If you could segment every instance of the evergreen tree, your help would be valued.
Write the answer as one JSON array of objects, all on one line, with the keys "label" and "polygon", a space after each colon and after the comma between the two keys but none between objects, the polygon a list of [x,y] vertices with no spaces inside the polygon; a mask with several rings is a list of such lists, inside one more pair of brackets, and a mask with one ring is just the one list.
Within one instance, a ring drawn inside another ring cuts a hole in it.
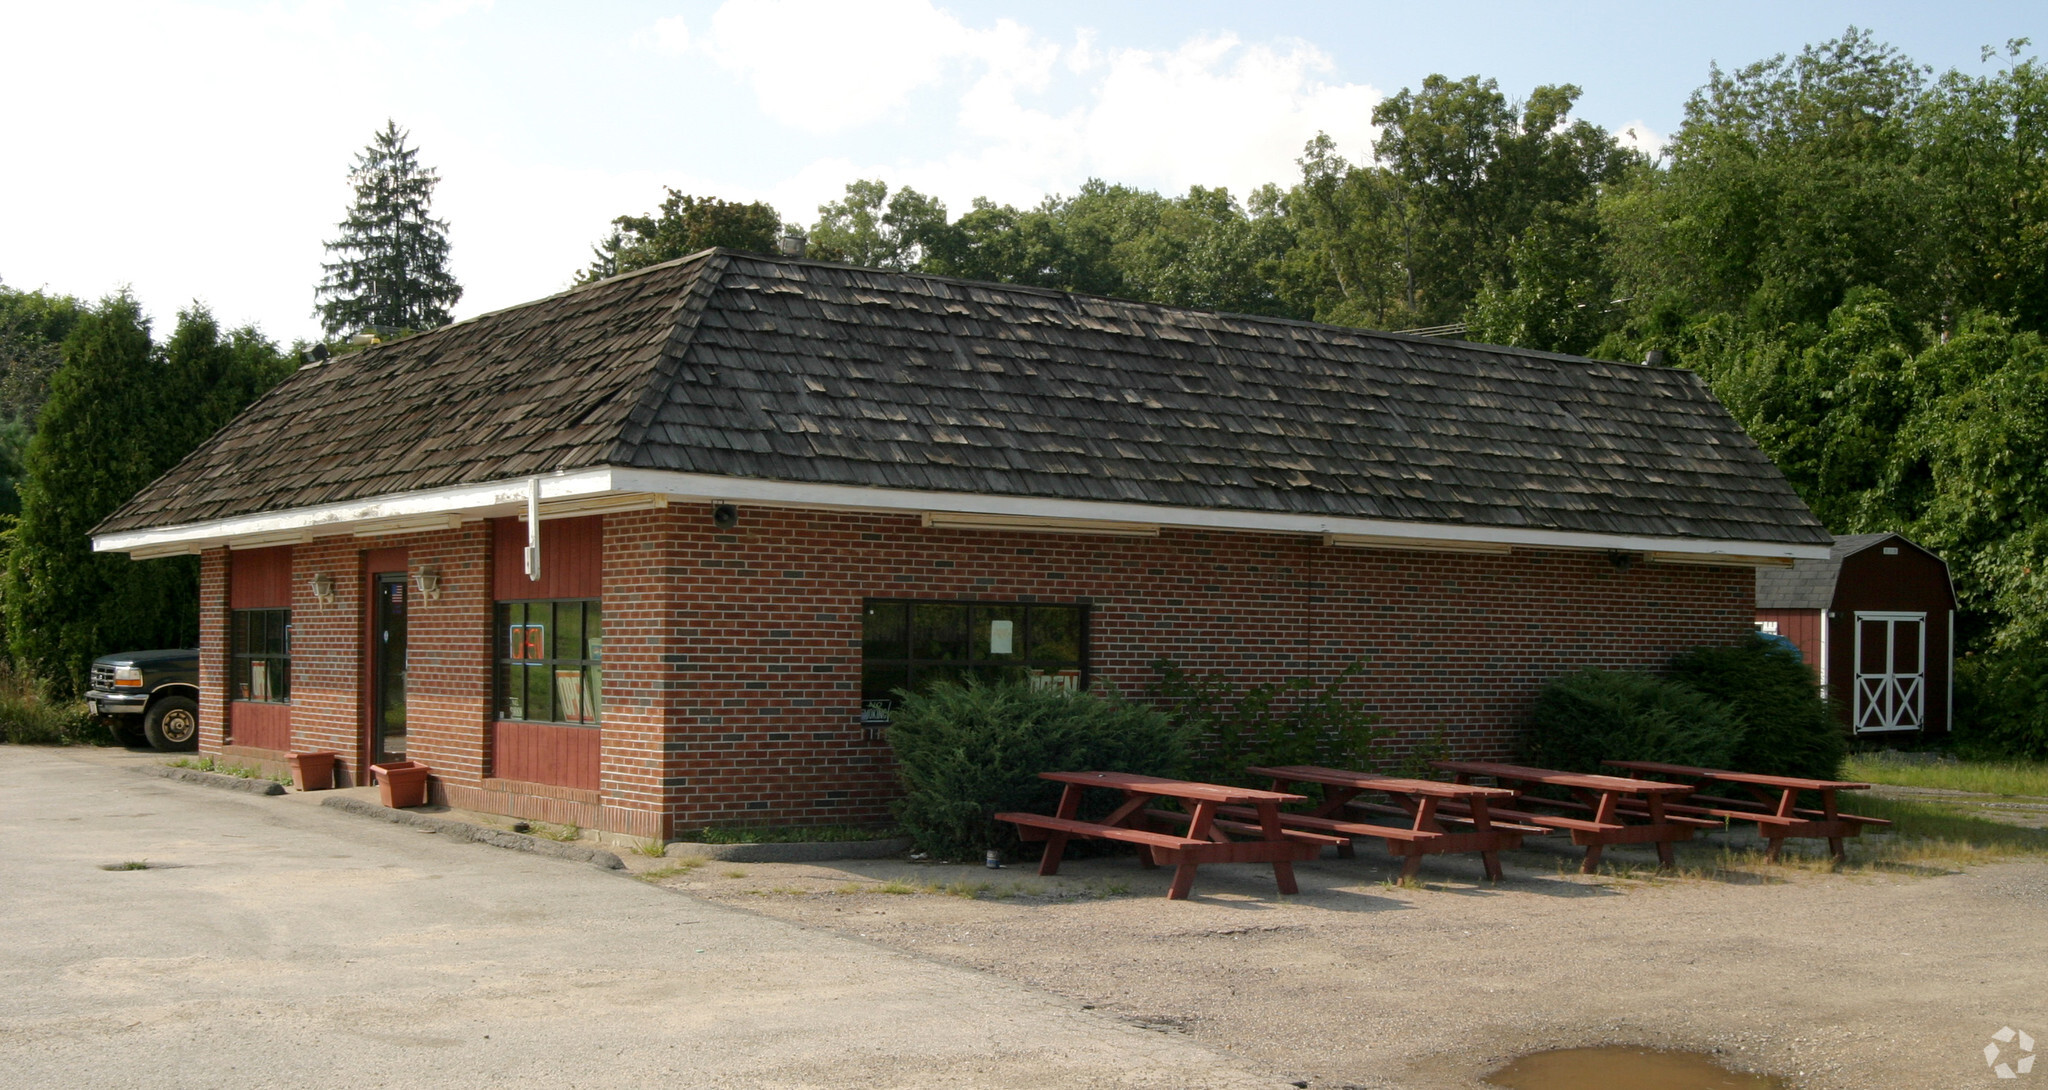
[{"label": "evergreen tree", "polygon": [[365,328],[387,333],[435,328],[450,321],[449,309],[461,298],[462,290],[448,271],[447,223],[430,216],[432,194],[439,181],[436,171],[419,165],[417,149],[406,145],[408,134],[390,120],[358,157],[349,177],[357,195],[347,218],[338,225],[343,234],[325,248],[340,259],[322,266],[326,274],[316,290],[317,312],[329,337]]},{"label": "evergreen tree", "polygon": [[258,395],[292,371],[292,361],[249,328],[222,336],[212,316],[199,306],[182,313],[171,340],[158,350],[136,302],[124,294],[80,313],[65,343],[24,460],[20,518],[7,559],[4,588],[8,641],[16,661],[66,693],[81,690],[90,661],[103,653],[137,648],[197,646],[197,563],[190,556],[135,562],[122,555],[93,553],[89,533],[98,522],[191,451]]}]

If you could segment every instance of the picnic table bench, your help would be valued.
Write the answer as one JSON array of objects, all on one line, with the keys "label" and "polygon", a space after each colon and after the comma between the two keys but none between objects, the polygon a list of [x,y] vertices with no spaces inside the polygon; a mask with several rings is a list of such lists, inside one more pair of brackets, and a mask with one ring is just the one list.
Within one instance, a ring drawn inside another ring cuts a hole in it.
[{"label": "picnic table bench", "polygon": [[[1512,809],[1492,805],[1490,813],[1569,832],[1573,843],[1587,848],[1582,873],[1596,873],[1604,849],[1607,845],[1654,843],[1661,867],[1668,869],[1675,865],[1672,843],[1691,839],[1698,822],[1674,819],[1666,804],[1691,793],[1691,786],[1652,780],[1550,770],[1496,762],[1439,760],[1431,762],[1433,767],[1453,773],[1462,785],[1476,776],[1488,776],[1503,785],[1517,784]],[[1527,793],[1534,784],[1562,788],[1572,795],[1574,800],[1557,800]],[[1590,818],[1568,817],[1530,809],[1531,805],[1590,811]],[[1624,800],[1640,798],[1641,809],[1623,807]]]},{"label": "picnic table bench", "polygon": [[[1311,783],[1323,786],[1323,802],[1307,814],[1283,812],[1278,816],[1284,827],[1340,837],[1339,856],[1352,857],[1351,837],[1372,837],[1384,840],[1390,853],[1402,860],[1401,878],[1414,877],[1425,854],[1478,851],[1488,879],[1501,878],[1497,852],[1518,847],[1525,833],[1543,834],[1549,831],[1539,826],[1496,820],[1503,815],[1490,804],[1515,797],[1511,790],[1389,776],[1308,765],[1268,767],[1252,766],[1245,771],[1270,778],[1273,791],[1282,791],[1295,784]],[[1348,807],[1395,815],[1409,819],[1405,826],[1359,821],[1347,816]],[[1367,803],[1357,797],[1366,792],[1384,793],[1392,803]],[[1445,821],[1467,827],[1459,830],[1445,829]],[[1444,809],[1445,805],[1463,810],[1459,813]]]},{"label": "picnic table bench", "polygon": [[[1834,859],[1845,859],[1845,838],[1859,836],[1864,826],[1890,826],[1889,820],[1844,813],[1837,809],[1836,794],[1844,790],[1868,790],[1871,784],[1758,774],[1645,761],[1609,760],[1602,764],[1636,773],[1667,777],[1696,789],[1712,782],[1746,790],[1754,797],[1748,799],[1693,795],[1684,812],[1731,820],[1737,819],[1755,822],[1768,843],[1767,860],[1778,862],[1783,842],[1790,838],[1826,838]],[[1818,809],[1798,807],[1797,798],[1804,791],[1818,795],[1821,803]]]},{"label": "picnic table bench", "polygon": [[[1043,876],[1056,875],[1067,843],[1076,836],[1137,844],[1142,866],[1173,865],[1176,869],[1167,898],[1186,899],[1201,863],[1260,862],[1272,864],[1279,893],[1298,893],[1292,862],[1314,859],[1338,838],[1305,830],[1284,828],[1279,819],[1281,804],[1306,801],[1302,795],[1176,780],[1128,773],[1083,771],[1040,773],[1041,778],[1065,784],[1055,815],[1018,812],[997,813],[995,819],[1017,825],[1021,839],[1046,842],[1038,873]],[[1078,819],[1084,791],[1092,787],[1121,791],[1125,801],[1099,822]],[[1220,818],[1220,808],[1247,809],[1254,822]],[[1162,798],[1180,803],[1184,811],[1168,811],[1151,805]],[[1255,839],[1231,840],[1230,833],[1255,834]],[[1178,826],[1181,833],[1163,831]]]}]

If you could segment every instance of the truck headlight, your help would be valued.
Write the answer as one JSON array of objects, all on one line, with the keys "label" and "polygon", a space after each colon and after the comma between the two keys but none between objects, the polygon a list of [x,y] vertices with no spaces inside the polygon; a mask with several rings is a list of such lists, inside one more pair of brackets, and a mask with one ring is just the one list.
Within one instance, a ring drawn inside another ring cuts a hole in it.
[{"label": "truck headlight", "polygon": [[140,668],[133,665],[116,665],[114,669],[114,684],[118,687],[139,687],[143,685],[143,676]]}]

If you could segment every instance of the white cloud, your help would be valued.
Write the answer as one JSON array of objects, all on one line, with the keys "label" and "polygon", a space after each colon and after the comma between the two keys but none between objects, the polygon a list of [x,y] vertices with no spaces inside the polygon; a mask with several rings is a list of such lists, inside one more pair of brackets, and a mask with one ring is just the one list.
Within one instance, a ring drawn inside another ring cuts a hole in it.
[{"label": "white cloud", "polygon": [[490,10],[495,0],[429,0],[412,9],[409,18],[414,25],[423,30],[432,30],[472,12]]},{"label": "white cloud", "polygon": [[1642,120],[1635,120],[1618,127],[1613,134],[1622,146],[1632,148],[1654,158],[1661,153],[1666,143],[1665,138],[1653,131]]},{"label": "white cloud", "polygon": [[858,4],[826,0],[729,0],[714,13],[703,47],[712,58],[750,83],[765,114],[781,123],[812,132],[834,132],[871,122],[904,104],[911,92],[938,82],[959,59],[982,52],[987,35],[970,30],[925,0],[879,0]]},{"label": "white cloud", "polygon": [[693,39],[684,16],[672,16],[657,20],[644,38],[659,53],[679,57],[687,52]]}]

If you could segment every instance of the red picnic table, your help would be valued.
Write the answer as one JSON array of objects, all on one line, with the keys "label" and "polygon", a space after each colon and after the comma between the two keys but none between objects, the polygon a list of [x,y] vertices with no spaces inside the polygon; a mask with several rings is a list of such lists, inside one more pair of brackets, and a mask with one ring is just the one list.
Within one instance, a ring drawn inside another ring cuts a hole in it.
[{"label": "red picnic table", "polygon": [[[1769,845],[1766,859],[1777,863],[1785,838],[1826,838],[1835,860],[1845,859],[1844,838],[1859,836],[1864,826],[1890,826],[1888,820],[1843,813],[1837,809],[1836,794],[1842,790],[1870,790],[1869,783],[1818,780],[1641,761],[1611,760],[1602,764],[1635,772],[1672,778],[1696,789],[1712,782],[1746,789],[1754,798],[1742,799],[1694,795],[1687,804],[1675,807],[1679,812],[1755,822]],[[1800,792],[1816,793],[1822,805],[1817,809],[1797,807]]]},{"label": "red picnic table", "polygon": [[[1308,814],[1280,813],[1282,826],[1346,837],[1338,853],[1348,859],[1352,854],[1351,837],[1375,837],[1385,841],[1391,854],[1403,859],[1401,878],[1414,877],[1425,854],[1475,851],[1480,853],[1487,878],[1500,880],[1499,851],[1518,847],[1523,834],[1546,834],[1549,830],[1540,826],[1504,821],[1488,808],[1494,802],[1506,802],[1516,797],[1512,790],[1372,774],[1308,765],[1246,768],[1249,773],[1269,777],[1276,792],[1298,783],[1316,783],[1324,788],[1323,802]],[[1406,827],[1355,820],[1347,814],[1347,807],[1409,818]],[[1387,795],[1388,803],[1368,803],[1357,798],[1366,791]],[[1469,827],[1469,831],[1445,829],[1443,821]]]},{"label": "red picnic table", "polygon": [[[1200,864],[1224,862],[1270,862],[1281,894],[1298,893],[1292,862],[1316,858],[1324,847],[1338,845],[1344,838],[1282,827],[1279,805],[1306,800],[1300,795],[1115,772],[1041,772],[1040,777],[1066,785],[1054,816],[1017,812],[997,813],[994,819],[1018,825],[1021,839],[1046,842],[1038,874],[1056,875],[1066,844],[1073,836],[1136,843],[1141,864],[1147,868],[1169,863],[1177,868],[1167,898],[1186,899]],[[1121,791],[1125,801],[1100,822],[1078,820],[1083,793],[1089,786]],[[1218,813],[1222,807],[1249,807],[1256,823],[1233,820]],[[1161,798],[1180,803],[1184,812],[1160,810],[1150,805]],[[1159,829],[1183,825],[1184,833],[1176,835]],[[1229,834],[1250,835],[1256,839],[1231,840]]]},{"label": "red picnic table", "polygon": [[[1473,776],[1488,776],[1504,785],[1519,784],[1512,809],[1496,804],[1490,807],[1493,816],[1569,831],[1574,844],[1587,847],[1582,873],[1595,874],[1605,845],[1655,843],[1661,868],[1675,867],[1672,843],[1690,839],[1697,827],[1717,828],[1720,823],[1668,812],[1666,802],[1691,793],[1691,786],[1650,780],[1550,770],[1495,762],[1438,760],[1432,766],[1455,774],[1459,783],[1469,783]],[[1531,784],[1564,788],[1575,800],[1553,799],[1526,793]],[[1566,817],[1527,809],[1532,805],[1590,812],[1590,818]],[[1624,800],[1640,798],[1640,809],[1624,806]]]}]

